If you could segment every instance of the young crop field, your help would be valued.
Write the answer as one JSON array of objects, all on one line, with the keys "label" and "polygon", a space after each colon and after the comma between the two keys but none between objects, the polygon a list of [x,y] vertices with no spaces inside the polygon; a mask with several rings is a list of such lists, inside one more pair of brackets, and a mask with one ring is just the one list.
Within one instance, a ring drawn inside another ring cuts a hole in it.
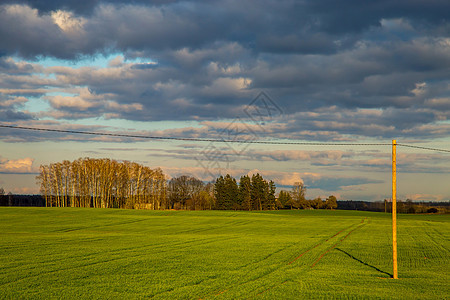
[{"label": "young crop field", "polygon": [[260,212],[200,211],[154,211],[107,209],[43,208],[16,208],[0,207],[0,298],[15,299],[82,298],[86,299],[113,298],[127,299],[142,298],[167,299],[334,299],[352,298],[403,299],[447,299],[450,294],[450,219],[448,215],[398,215],[398,253],[399,280],[390,279],[392,273],[391,214],[347,211],[308,211],[304,210]]}]

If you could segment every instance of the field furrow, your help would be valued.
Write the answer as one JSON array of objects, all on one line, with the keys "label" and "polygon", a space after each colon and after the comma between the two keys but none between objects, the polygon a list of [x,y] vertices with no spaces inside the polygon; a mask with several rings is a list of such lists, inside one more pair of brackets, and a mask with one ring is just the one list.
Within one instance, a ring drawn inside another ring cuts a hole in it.
[{"label": "field furrow", "polygon": [[71,298],[84,299],[88,298],[217,299],[280,299],[319,298],[326,299],[359,298],[388,299],[393,298],[422,299],[444,299],[450,292],[448,285],[449,279],[450,219],[446,216],[416,215],[399,215],[399,280],[388,280],[392,272],[391,223],[390,214],[340,211],[310,211],[246,212],[206,211],[193,212],[175,211],[141,211],[106,209],[16,208],[0,208],[0,298],[15,299]]}]

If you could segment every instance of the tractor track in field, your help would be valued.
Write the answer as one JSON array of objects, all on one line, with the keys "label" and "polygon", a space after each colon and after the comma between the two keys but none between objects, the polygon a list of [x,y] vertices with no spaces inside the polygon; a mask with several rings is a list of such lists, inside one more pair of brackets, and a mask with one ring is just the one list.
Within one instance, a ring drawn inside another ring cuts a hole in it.
[{"label": "tractor track in field", "polygon": [[235,271],[237,271],[248,267],[249,266],[257,264],[262,262],[268,259],[272,256],[276,254],[286,250],[295,246],[296,245],[297,245],[301,242],[297,242],[286,245],[285,247],[281,248],[278,249],[257,260],[251,261],[236,268],[232,270]]},{"label": "tractor track in field", "polygon": [[[443,249],[447,252],[449,252],[449,249],[445,247],[436,241],[436,236],[433,236],[433,234],[435,234],[444,240],[448,240],[448,238],[443,234],[437,230],[435,229],[437,228],[431,227],[431,226],[429,222],[424,222],[424,223],[427,227],[425,231],[425,233],[436,246]],[[430,228],[433,232],[431,234],[430,230]]]},{"label": "tractor track in field", "polygon": [[231,289],[231,288],[235,288],[251,282],[258,280],[275,272],[281,269],[279,268],[281,267],[274,267],[264,272],[258,276],[256,277],[254,277],[246,281],[241,282],[232,286],[228,289],[223,290],[219,292],[216,292],[215,296],[221,295],[225,293]]},{"label": "tractor track in field", "polygon": [[[326,254],[332,250],[339,244],[343,241],[352,233],[356,230],[361,228],[367,224],[366,222],[365,224],[365,219],[363,219],[356,227],[351,230],[342,238],[331,247],[329,248],[318,257],[309,268],[313,268]],[[293,260],[292,261],[287,264],[290,265],[299,259],[304,255],[314,249],[324,244],[328,241],[332,239],[340,234],[345,231],[355,226],[355,224],[353,224],[339,231],[335,234],[328,238],[315,245],[302,253]],[[268,288],[263,291],[258,293],[257,296],[258,296],[284,284],[290,280],[286,280],[278,284],[273,285],[272,287]]]},{"label": "tractor track in field", "polygon": [[276,284],[260,292],[255,296],[257,296],[261,295],[267,292],[268,291],[272,290],[274,288],[281,286],[290,281],[291,280],[284,280],[284,281],[278,284]]},{"label": "tractor track in field", "polygon": [[[136,247],[127,247],[116,249],[96,252],[85,255],[62,257],[41,262],[31,266],[25,270],[28,274],[9,281],[0,283],[0,286],[5,286],[14,282],[21,281],[45,275],[79,269],[92,266],[105,264],[126,259],[141,257],[143,250],[147,249],[162,253],[173,251],[174,248],[179,249],[187,249],[194,246],[237,239],[233,236],[229,237],[219,236],[219,238],[215,237],[187,240],[189,241],[173,241],[169,244],[165,242],[149,245],[143,245]],[[232,283],[226,288],[221,291],[216,291],[204,296],[207,298],[227,294],[239,287],[250,283],[250,287],[255,296],[259,296],[292,280],[285,278],[279,278],[280,282],[265,287],[256,283],[252,283],[268,276],[274,277],[273,273],[282,272],[286,268],[298,268],[292,264],[298,261],[308,253],[321,246],[323,248],[327,246],[327,242],[335,242],[332,246],[326,249],[313,263],[310,267],[312,268],[326,255],[355,231],[370,223],[363,220],[359,223],[355,223],[340,230],[330,236],[325,238],[296,257],[288,262],[281,262],[279,258],[285,250],[292,254],[292,248],[302,244],[302,241],[286,244],[280,248],[268,253],[264,256],[257,260],[244,265],[239,266],[236,270],[248,268],[254,266],[250,271],[256,271],[246,280],[242,277],[240,282]],[[78,261],[79,265],[32,274],[43,266],[55,264],[67,261],[77,261],[77,258],[84,258],[84,261]],[[187,285],[192,286],[203,284],[211,280],[215,280],[218,276],[209,276],[197,280]],[[243,220],[237,220],[227,223],[219,227],[242,226],[244,226],[251,222]],[[157,292],[148,296],[152,298],[160,296],[178,289],[176,287]],[[216,229],[220,228],[217,226],[185,232],[197,233]],[[133,220],[135,221],[111,224],[108,226],[113,226],[139,222],[146,220]],[[66,232],[86,229],[84,228],[75,228],[72,230],[60,230]],[[3,268],[3,270],[17,268],[17,266]],[[302,262],[301,269],[306,267],[305,262]],[[97,260],[98,254],[104,257]],[[312,259],[311,255],[308,255],[308,261]],[[123,253],[130,253],[123,257]]]},{"label": "tractor track in field", "polygon": [[89,230],[93,228],[99,228],[117,226],[131,224],[141,222],[148,221],[148,219],[139,219],[141,220],[136,220],[123,222],[119,222],[115,223],[92,226],[87,227],[83,226],[70,228],[60,229],[52,231],[52,233],[57,233],[62,232],[67,233],[65,232],[70,232],[87,229]]},{"label": "tractor track in field", "polygon": [[[356,227],[351,230],[342,238],[331,247],[329,248],[318,257],[313,263],[310,267],[313,268],[327,253],[336,248],[336,246],[346,239],[348,236],[356,230],[361,228],[370,222],[365,223],[365,219],[363,219]],[[355,224],[353,224],[349,226],[337,232],[337,233],[323,241],[310,248],[302,253],[292,261],[287,264],[290,265],[294,262],[301,258],[303,255],[316,248],[342,233],[343,232],[355,226]],[[284,284],[290,280],[284,280],[284,281],[278,284],[276,284],[260,292],[255,296],[257,296],[261,295],[275,288]]]},{"label": "tractor track in field", "polygon": [[[301,244],[301,242],[296,242],[288,245],[282,248],[276,250],[268,254],[264,257],[263,258],[256,261],[253,261],[243,265],[233,270],[239,270],[263,261],[266,260],[272,256],[276,254],[299,244]],[[335,234],[329,237],[303,252],[293,260],[288,263],[289,266],[305,254],[310,251],[325,243],[331,239],[335,237],[344,231],[349,229],[354,226],[356,225],[354,224],[351,225],[346,227],[339,231]]]},{"label": "tractor track in field", "polygon": [[378,268],[378,267],[371,265],[366,262],[362,261],[362,260],[357,258],[351,254],[342,249],[336,247],[335,249],[341,252],[346,255],[353,260],[358,262],[379,272],[383,274],[388,275],[391,279],[393,276],[393,275]]},{"label": "tractor track in field", "polygon": [[[370,219],[367,223],[364,218],[356,227],[351,230],[343,237],[331,247],[329,248],[318,257],[313,263],[310,267],[311,268],[312,268],[328,253],[332,250],[349,236],[355,231],[363,227],[369,223],[370,223]],[[323,241],[317,244],[311,248],[307,250],[301,254],[295,259],[289,263],[287,264],[290,265],[301,257],[308,252],[316,248],[342,233],[343,232],[355,226],[355,224],[353,224],[349,226],[337,232],[337,233]],[[257,294],[257,296],[258,296],[284,284],[290,280],[286,280],[282,282],[271,287],[266,289],[263,291]]]},{"label": "tractor track in field", "polygon": [[[57,269],[30,275],[31,276],[23,276],[10,281],[4,281],[0,283],[0,286],[2,286],[40,276],[45,275],[51,274],[63,271],[73,270],[95,265],[98,265],[115,261],[126,260],[131,258],[142,257],[142,253],[137,253],[139,254],[115,257],[108,259],[103,259],[100,261],[95,261],[82,264],[75,266]],[[171,246],[182,245],[176,249],[190,248],[192,244],[196,245],[203,245],[220,241],[224,241],[228,240],[235,239],[235,237],[231,237],[229,238],[211,238],[199,240],[193,240],[188,242],[172,244]],[[119,255],[124,251],[147,248],[152,248],[153,246],[143,246],[139,247],[123,248],[117,250],[113,250],[106,252],[112,254]],[[59,262],[67,260],[65,257],[60,259],[52,260],[45,262],[47,264]],[[37,264],[39,265],[31,266],[27,269],[23,269],[23,265],[21,270],[31,270],[35,269],[41,265],[42,263]],[[89,256],[93,256],[100,253],[93,253],[88,255],[80,255],[75,258],[79,258]],[[165,253],[174,250],[169,248],[168,250],[160,251],[157,253]],[[167,244],[160,244],[157,246],[166,248]],[[73,259],[73,256],[67,259]],[[100,252],[101,254],[105,252]],[[14,266],[13,268],[18,267]]]},{"label": "tractor track in field", "polygon": [[362,223],[350,231],[342,238],[331,247],[329,248],[318,257],[311,266],[312,269],[327,253],[328,253],[332,250],[343,241],[351,234],[356,230],[361,228],[365,226],[368,223]]},{"label": "tractor track in field", "polygon": [[[194,282],[190,284],[185,284],[181,287],[171,287],[166,289],[162,291],[156,292],[152,294],[146,296],[146,298],[153,298],[160,295],[167,293],[169,293],[178,289],[183,288],[194,286],[198,285],[206,281],[215,279],[218,277],[215,275],[211,275],[213,276],[208,276],[205,278],[199,279]],[[202,300],[202,298],[198,299],[201,300]]]},{"label": "tractor track in field", "polygon": [[238,226],[244,226],[251,223],[251,221],[239,220],[234,220],[221,225],[211,226],[209,223],[207,228],[202,228],[193,230],[189,230],[179,231],[176,233],[198,233],[210,231],[219,229],[224,228],[226,228]]},{"label": "tractor track in field", "polygon": [[[324,252],[314,261],[312,266],[309,267],[313,268],[324,256],[338,245],[348,237],[352,233],[356,230],[359,229],[367,224],[366,219],[362,219],[361,222],[348,226],[340,230],[331,236],[325,239],[303,252],[294,259],[285,265],[277,266],[269,269],[265,271],[261,274],[250,279],[233,285],[227,289],[220,291],[215,293],[215,297],[221,295],[232,289],[243,285],[260,279],[289,266],[292,266],[293,263],[297,261],[303,256],[314,249],[319,247],[334,238],[337,237],[344,232],[351,229],[347,234],[336,242],[333,246],[329,248]],[[260,261],[250,263],[240,267],[238,270],[246,267],[252,264],[259,263],[265,260],[271,256],[275,254],[283,251],[299,243],[294,243],[282,248],[277,250],[269,254],[265,258],[258,260]],[[256,294],[260,295],[268,291],[289,281],[288,279],[284,281]],[[355,227],[352,229],[350,228]]]},{"label": "tractor track in field", "polygon": [[[86,255],[80,255],[76,257],[72,256],[68,258],[60,258],[43,262],[36,266],[31,266],[28,270],[32,270],[42,264],[49,264],[56,263],[70,259],[93,257],[99,254],[119,255],[125,251],[133,251],[145,249],[149,249],[156,250],[160,248],[167,248],[168,243],[159,243],[161,244],[145,245],[138,247],[121,248],[119,249],[93,253]],[[6,285],[11,283],[58,272],[78,269],[95,265],[98,265],[131,258],[140,257],[140,253],[133,255],[128,255],[125,257],[113,257],[109,259],[98,261],[93,261],[79,265],[62,269],[53,270],[19,278],[12,281],[0,283],[0,286]],[[234,237],[222,239],[212,238],[191,240],[186,242],[176,242],[169,245],[172,247],[177,247],[177,249],[182,249],[190,247],[193,245],[200,245],[233,239]],[[356,225],[352,224],[310,248],[288,263],[289,266],[308,252],[316,248],[342,233],[344,231]],[[281,269],[278,265],[277,267],[270,268],[257,276],[245,281],[231,287],[232,288],[258,280],[275,272]],[[245,268],[252,264],[259,263],[268,259],[272,256],[294,246],[299,243],[292,243],[271,253],[270,253],[258,261],[240,267],[239,269]],[[324,253],[314,262],[313,266],[327,253],[334,248],[355,230],[362,226],[361,225],[352,230],[343,238]],[[284,282],[275,285],[257,294],[262,294],[274,288],[287,282],[289,280],[285,280]],[[150,297],[154,297],[175,290],[171,289],[154,294]],[[193,283],[193,285],[197,285],[202,282],[210,280],[215,278],[206,278],[198,282]],[[225,293],[230,289],[227,289],[215,294],[220,295]],[[245,225],[247,222],[241,222],[230,222],[241,225]],[[163,253],[171,250],[164,250],[157,253]],[[125,222],[128,223],[133,223],[138,221],[134,221],[132,222]],[[120,225],[116,223],[110,225]],[[199,230],[204,231],[211,229]],[[233,224],[227,224],[230,226]]]},{"label": "tractor track in field", "polygon": [[318,243],[312,247],[303,252],[294,259],[287,264],[290,265],[299,259],[304,255],[310,251],[318,247],[335,237],[342,233],[344,231],[349,229],[354,226],[356,225],[354,224],[351,225],[347,227],[346,227],[330,237]]},{"label": "tractor track in field", "polygon": [[[124,257],[113,257],[125,252],[132,252],[141,251],[145,249],[150,249],[157,252],[159,254],[171,251],[175,246],[177,250],[184,249],[197,245],[201,245],[235,239],[235,237],[219,238],[215,237],[213,238],[194,239],[186,242],[182,242],[176,241],[169,244],[165,242],[149,245],[144,245],[136,247],[126,247],[112,250],[100,251],[93,253],[51,259],[39,262],[26,268],[21,264],[0,268],[0,274],[3,273],[2,270],[13,270],[19,268],[23,271],[28,271],[31,273],[36,269],[45,265],[49,265],[56,264],[70,260],[75,260],[80,259],[89,260],[98,255],[112,257],[109,259],[104,259],[100,261],[93,261],[80,264],[75,266],[43,272],[36,274],[28,274],[10,281],[5,281],[0,283],[0,286],[4,286],[14,282],[21,281],[48,274],[77,269],[105,263],[138,257],[139,257],[143,254],[128,255]],[[105,227],[129,224],[146,221],[146,219],[136,220],[126,222],[120,222],[106,225],[96,226],[94,227]],[[250,221],[240,220],[234,220],[226,224],[226,227],[235,226],[243,226],[251,222]],[[90,229],[85,227],[75,227],[54,231],[55,233],[60,232],[70,232],[79,230]],[[187,230],[186,233],[195,233],[213,230],[218,228],[218,226],[195,230]],[[211,278],[205,278],[203,281],[213,279]],[[169,247],[169,250],[163,250]]]},{"label": "tractor track in field", "polygon": [[[72,256],[68,257],[63,257],[41,261],[37,263],[39,265],[56,263],[58,262],[80,258],[86,258],[97,255],[112,255],[127,251],[133,251],[141,249],[149,249],[156,250],[160,248],[174,247],[181,246],[176,249],[180,249],[187,248],[183,245],[189,245],[204,241],[219,241],[225,239],[218,239],[215,237],[211,238],[197,239],[193,239],[186,242],[175,241],[171,243],[163,242],[156,244],[144,245],[136,247],[129,247],[106,250],[102,250],[97,252]],[[0,275],[2,270],[18,268],[22,270],[34,269],[35,265],[29,267],[24,269],[24,265],[18,264],[16,265],[0,267]],[[103,227],[120,225],[140,222],[146,220],[134,220],[136,221],[115,223],[95,227]],[[5,247],[1,249],[12,249],[20,247],[24,247],[29,244],[24,244],[18,245],[13,245]],[[89,228],[79,228],[75,228],[71,230],[60,230],[56,232],[66,232],[85,229]],[[216,229],[216,227],[212,228],[208,228],[195,231],[185,231],[188,232],[195,232],[193,233]],[[250,222],[240,221],[234,221],[230,223],[236,223],[243,225]],[[84,242],[96,240],[102,241],[102,239],[93,239],[87,238],[82,240]],[[55,244],[55,242],[50,243],[43,243],[39,245],[42,247]],[[74,241],[71,239],[64,240],[58,242],[62,244]],[[164,253],[168,251],[160,251],[157,253]],[[233,238],[226,238],[225,240],[235,239]],[[232,224],[227,225],[231,226]]]},{"label": "tractor track in field", "polygon": [[[196,239],[183,242],[176,241],[172,243],[163,242],[156,244],[146,245],[135,247],[129,247],[107,250],[90,253],[87,254],[73,255],[69,257],[62,257],[38,262],[39,265],[46,264],[61,262],[71,259],[86,258],[98,255],[110,255],[119,254],[123,252],[135,250],[145,249],[149,249],[156,250],[159,248],[167,248],[167,246],[173,247],[176,246],[183,246],[180,248],[184,248],[188,245],[194,244],[197,242],[207,241],[211,240],[214,241],[218,241],[221,239],[213,238],[207,238],[205,239]],[[19,267],[24,271],[23,265],[16,265],[18,266],[13,266],[1,268],[0,269],[11,269]],[[160,251],[157,253],[163,253],[168,251]],[[33,269],[36,267],[32,266],[28,269]]]}]

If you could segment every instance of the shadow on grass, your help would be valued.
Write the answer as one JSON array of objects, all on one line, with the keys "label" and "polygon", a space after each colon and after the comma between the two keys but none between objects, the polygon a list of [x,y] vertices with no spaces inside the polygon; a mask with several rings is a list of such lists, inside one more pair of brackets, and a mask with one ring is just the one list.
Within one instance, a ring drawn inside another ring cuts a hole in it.
[{"label": "shadow on grass", "polygon": [[360,263],[373,269],[374,269],[379,272],[387,275],[392,278],[393,276],[393,275],[387,272],[383,271],[378,268],[367,263],[355,257],[349,253],[339,248],[334,248],[337,250],[345,254],[351,258],[352,259]]}]

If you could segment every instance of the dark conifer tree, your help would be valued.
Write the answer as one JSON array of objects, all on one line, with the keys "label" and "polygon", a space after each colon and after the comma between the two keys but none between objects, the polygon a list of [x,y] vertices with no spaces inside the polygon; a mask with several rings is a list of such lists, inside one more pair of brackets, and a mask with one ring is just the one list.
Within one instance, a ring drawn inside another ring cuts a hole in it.
[{"label": "dark conifer tree", "polygon": [[223,210],[235,210],[240,209],[239,200],[239,189],[236,180],[228,174],[225,177],[221,176],[217,178],[214,187],[214,193],[216,201],[216,209]]},{"label": "dark conifer tree", "polygon": [[239,204],[239,191],[237,183],[235,179],[228,174],[225,177],[225,181],[226,201],[226,208],[224,209],[230,209],[237,210],[241,208]]},{"label": "dark conifer tree", "polygon": [[268,188],[267,205],[267,209],[272,210],[274,210],[276,206],[276,199],[275,195],[276,189],[275,183],[271,180],[268,184]]},{"label": "dark conifer tree", "polygon": [[241,177],[239,185],[239,199],[241,206],[242,210],[251,210],[252,208],[252,194],[251,181],[250,176],[246,175]]},{"label": "dark conifer tree", "polygon": [[214,185],[214,190],[215,204],[216,204],[215,208],[218,209],[225,209],[226,205],[225,204],[225,180],[223,176],[221,176],[217,178]]},{"label": "dark conifer tree", "polygon": [[259,173],[253,175],[251,180],[252,196],[252,209],[255,210],[261,210],[266,209],[268,193],[268,185],[267,183],[262,177]]}]

